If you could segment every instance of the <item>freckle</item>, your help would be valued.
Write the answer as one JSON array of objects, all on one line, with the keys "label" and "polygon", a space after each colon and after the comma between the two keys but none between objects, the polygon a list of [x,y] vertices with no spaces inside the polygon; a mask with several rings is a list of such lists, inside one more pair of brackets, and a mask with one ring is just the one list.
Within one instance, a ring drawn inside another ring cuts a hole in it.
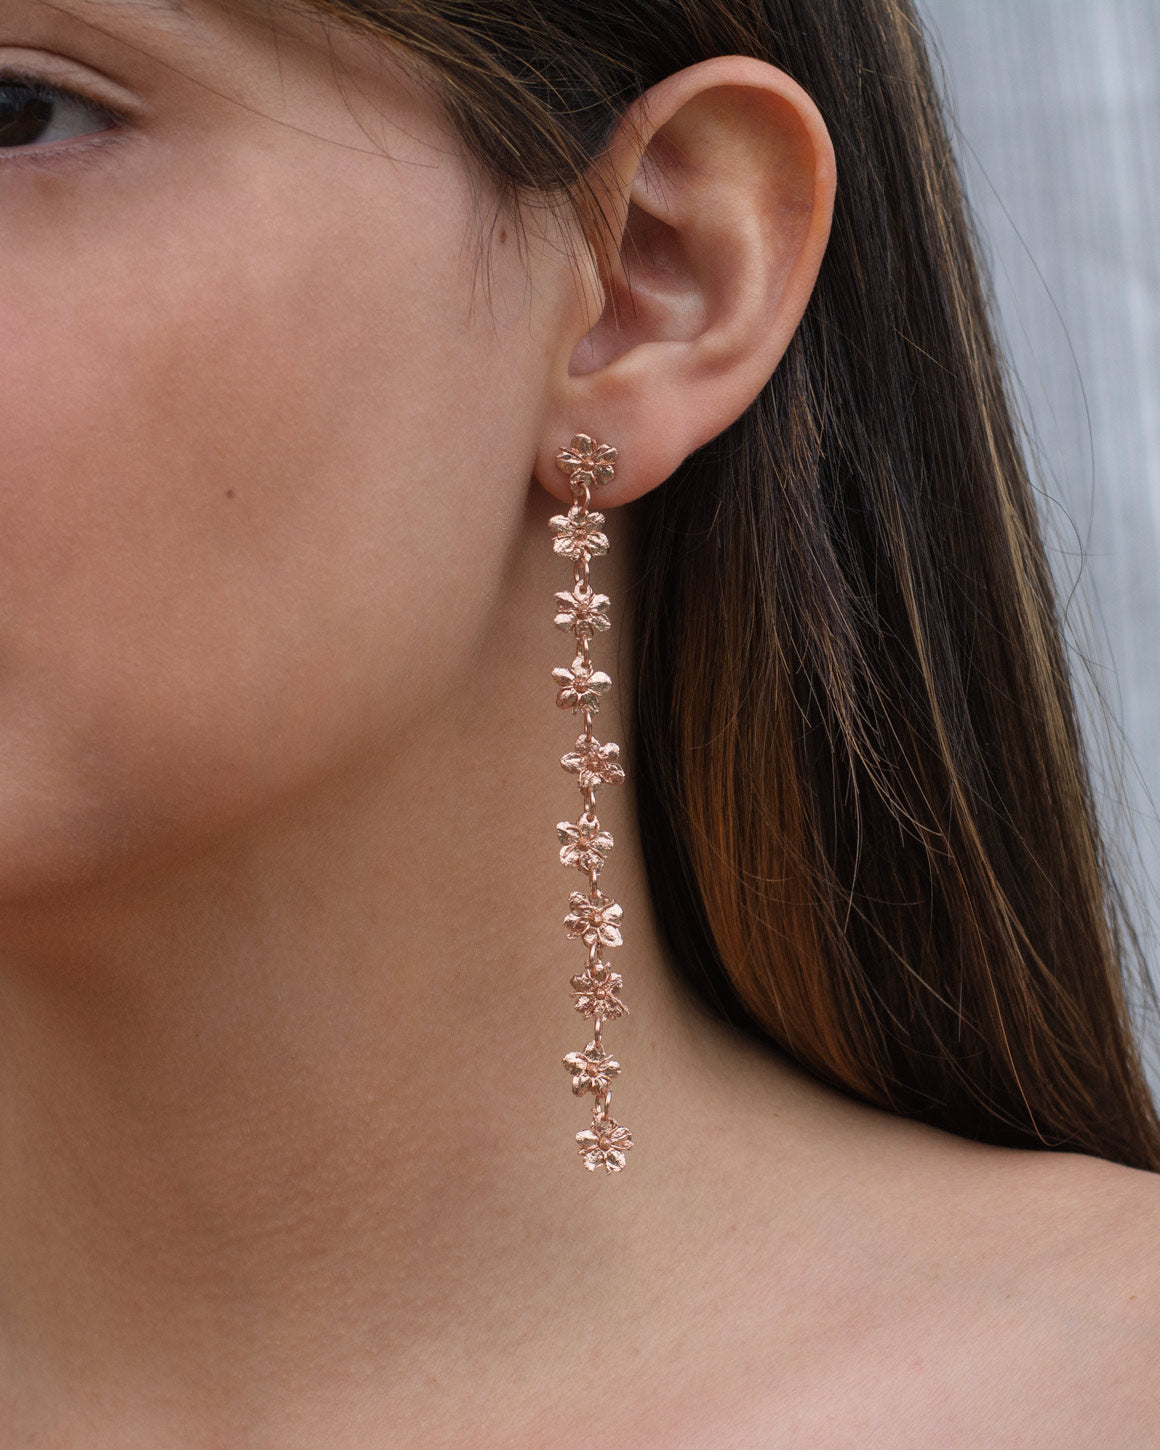
[{"label": "freckle", "polygon": [[506,227],[501,229],[499,236],[499,242],[502,244],[506,243],[508,235]]}]

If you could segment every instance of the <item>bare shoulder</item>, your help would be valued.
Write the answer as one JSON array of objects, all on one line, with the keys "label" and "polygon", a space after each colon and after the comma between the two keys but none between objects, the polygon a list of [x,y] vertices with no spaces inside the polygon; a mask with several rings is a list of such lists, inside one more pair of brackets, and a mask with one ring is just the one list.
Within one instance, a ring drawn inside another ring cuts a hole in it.
[{"label": "bare shoulder", "polygon": [[1109,1313],[1119,1310],[1131,1319],[1151,1315],[1154,1323],[1160,1322],[1160,1174],[1134,1169],[1096,1157],[1072,1153],[1017,1154],[1024,1162],[1017,1177],[1017,1201],[1029,1217],[1027,1232],[1034,1236],[1040,1223],[1043,1242],[1036,1258],[1051,1260],[1067,1285],[1095,1306],[1102,1304]]},{"label": "bare shoulder", "polygon": [[[862,1300],[856,1339],[840,1346],[857,1392],[841,1403],[840,1420],[865,1426],[862,1446],[909,1450],[936,1444],[945,1450],[1158,1450],[1160,1437],[1160,1176],[1083,1155],[996,1148],[924,1130],[904,1137],[884,1196],[871,1196],[880,1225],[871,1230],[882,1272],[862,1282],[871,1297]],[[809,1421],[814,1445],[846,1445],[822,1433],[830,1420]]]},{"label": "bare shoulder", "polygon": [[[834,1132],[841,1173],[816,1173],[819,1191],[799,1229],[765,1249],[762,1225],[738,1237],[745,1259],[737,1293],[722,1296],[728,1324],[704,1316],[708,1342],[721,1345],[715,1377],[730,1388],[724,1405],[704,1394],[713,1425],[691,1415],[685,1445],[805,1450],[1072,1450],[1160,1450],[1160,1177],[1085,1155],[996,1148],[906,1120],[843,1104],[851,1126]],[[740,1381],[749,1418],[726,1434],[736,1415]]]},{"label": "bare shoulder", "polygon": [[[978,1159],[977,1202],[1003,1202],[993,1214],[988,1252],[995,1275],[982,1271],[994,1339],[1022,1376],[1029,1415],[1024,1434],[1041,1425],[1045,1440],[1061,1447],[1099,1445],[1106,1450],[1140,1450],[1160,1444],[1160,1209],[1160,1176],[1083,1154],[998,1150]],[[977,1341],[991,1361],[986,1338]]]},{"label": "bare shoulder", "polygon": [[[1141,1336],[1154,1365],[1160,1352],[1160,1175],[1081,1154],[1044,1154],[1027,1177],[1028,1207],[1039,1206],[1047,1218],[1048,1248],[1054,1246],[1060,1279],[1093,1316],[1110,1329],[1123,1331],[1120,1347],[1127,1352],[1136,1336]],[[1060,1271],[1060,1260],[1068,1260],[1071,1272]]]}]

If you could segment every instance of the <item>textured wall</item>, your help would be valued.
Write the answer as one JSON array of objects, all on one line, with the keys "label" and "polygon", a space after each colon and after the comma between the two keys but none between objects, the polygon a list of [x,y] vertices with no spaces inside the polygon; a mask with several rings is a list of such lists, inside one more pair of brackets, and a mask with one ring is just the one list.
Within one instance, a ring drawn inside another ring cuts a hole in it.
[{"label": "textured wall", "polygon": [[[1154,979],[1160,981],[1160,829],[1156,804],[1160,799],[1160,0],[916,0],[952,110],[955,140],[969,198],[987,249],[1001,330],[1017,379],[1017,395],[1031,429],[1053,566],[1061,583],[1077,681],[1097,762],[1097,791],[1107,827],[1118,843]],[[1142,1024],[1153,1084],[1160,1097],[1160,1035],[1151,1017]],[[1111,709],[1111,729],[1098,725],[1098,693]]]}]

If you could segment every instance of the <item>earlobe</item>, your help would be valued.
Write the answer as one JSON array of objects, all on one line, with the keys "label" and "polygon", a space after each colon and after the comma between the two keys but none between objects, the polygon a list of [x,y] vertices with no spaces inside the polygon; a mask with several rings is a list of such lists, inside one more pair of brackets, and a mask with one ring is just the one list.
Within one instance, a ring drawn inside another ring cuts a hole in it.
[{"label": "earlobe", "polygon": [[597,324],[563,340],[536,476],[559,497],[554,461],[561,440],[580,430],[617,439],[623,460],[605,503],[613,506],[638,496],[667,479],[685,457],[729,426],[759,394],[786,349],[812,292],[830,231],[835,183],[833,147],[823,121],[809,96],[782,70],[749,57],[721,57],[689,67],[652,88],[630,110],[599,164],[616,245],[604,273],[605,305]]}]

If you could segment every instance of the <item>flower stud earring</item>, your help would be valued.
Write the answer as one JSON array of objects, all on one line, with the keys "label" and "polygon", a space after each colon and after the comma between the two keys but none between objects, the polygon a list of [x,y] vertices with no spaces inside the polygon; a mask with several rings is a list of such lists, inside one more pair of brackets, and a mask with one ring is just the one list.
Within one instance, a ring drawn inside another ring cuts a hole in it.
[{"label": "flower stud earring", "polygon": [[587,1170],[621,1171],[634,1139],[610,1114],[611,1079],[621,1072],[620,1064],[605,1051],[601,1036],[604,1021],[629,1013],[619,995],[622,979],[602,957],[608,948],[621,946],[621,906],[598,889],[597,878],[614,843],[610,833],[602,829],[596,814],[596,790],[624,780],[617,743],[602,743],[593,737],[592,720],[612,682],[605,672],[592,668],[589,643],[595,634],[609,629],[608,596],[593,592],[589,580],[589,560],[606,553],[610,543],[602,531],[605,516],[589,509],[590,491],[612,479],[618,450],[579,433],[557,455],[556,464],[568,474],[574,502],[568,513],[551,517],[554,552],[574,560],[573,589],[556,593],[555,626],[575,636],[577,650],[570,666],[553,669],[559,708],[584,713],[584,732],[576,740],[574,750],[561,756],[562,767],[577,776],[583,802],[578,820],[557,823],[561,863],[588,874],[588,891],[572,891],[564,923],[569,939],[582,939],[589,952],[586,970],[570,978],[575,1009],[586,1019],[593,1019],[592,1038],[583,1051],[570,1052],[563,1058],[575,1095],[594,1095],[592,1127],[576,1134],[580,1155]]}]

